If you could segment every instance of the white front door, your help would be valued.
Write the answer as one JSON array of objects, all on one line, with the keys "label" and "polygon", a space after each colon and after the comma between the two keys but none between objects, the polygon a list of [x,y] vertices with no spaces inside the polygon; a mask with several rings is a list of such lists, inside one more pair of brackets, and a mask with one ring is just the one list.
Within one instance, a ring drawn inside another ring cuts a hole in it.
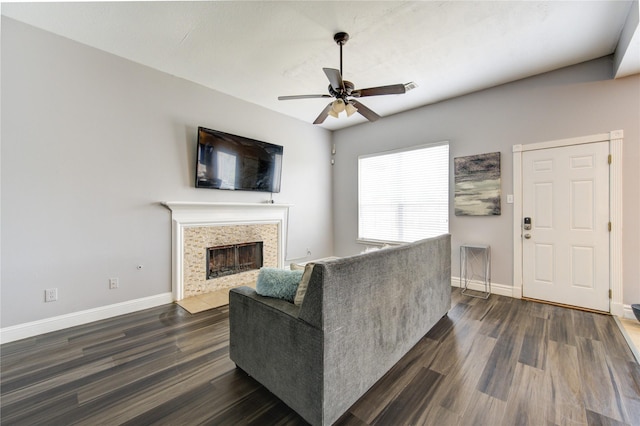
[{"label": "white front door", "polygon": [[608,162],[609,142],[599,142],[524,152],[522,157],[523,219],[530,218],[530,230],[523,229],[523,293],[524,297],[609,312],[609,167]]}]

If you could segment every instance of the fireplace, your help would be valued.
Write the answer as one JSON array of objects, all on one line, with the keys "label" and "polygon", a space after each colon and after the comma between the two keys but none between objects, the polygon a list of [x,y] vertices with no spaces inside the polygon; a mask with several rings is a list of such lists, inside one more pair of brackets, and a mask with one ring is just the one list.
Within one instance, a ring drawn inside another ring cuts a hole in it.
[{"label": "fireplace", "polygon": [[[283,268],[286,250],[286,241],[289,205],[266,203],[220,203],[198,202],[162,202],[172,213],[172,290],[176,301],[189,297],[224,290],[242,285],[255,286],[260,264],[264,267]],[[215,262],[216,254],[208,255],[208,248],[229,248],[220,252],[225,254],[224,267],[215,267],[209,270],[210,257],[213,256]],[[245,242],[263,243],[260,249],[251,249],[242,247]],[[224,275],[228,270],[236,268],[244,272]],[[247,263],[255,263],[257,268],[243,271],[248,267]],[[235,265],[235,253],[237,249],[239,261]],[[260,255],[261,259],[253,259],[256,252]],[[231,258],[234,258],[234,267],[230,268]],[[251,257],[252,261],[244,261],[245,257]],[[237,246],[232,250],[227,246]]]},{"label": "fireplace", "polygon": [[257,242],[225,245],[207,248],[207,279],[212,279],[235,274],[251,270],[260,269],[263,265],[263,241]]}]

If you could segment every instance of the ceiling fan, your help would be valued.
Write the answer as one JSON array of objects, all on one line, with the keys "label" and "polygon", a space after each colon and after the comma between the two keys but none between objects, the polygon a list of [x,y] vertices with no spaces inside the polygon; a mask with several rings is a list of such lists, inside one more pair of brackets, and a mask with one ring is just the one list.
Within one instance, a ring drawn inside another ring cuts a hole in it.
[{"label": "ceiling fan", "polygon": [[339,32],[334,35],[334,40],[340,47],[340,70],[329,68],[322,68],[330,83],[328,87],[329,94],[278,96],[279,100],[307,99],[312,98],[335,98],[335,100],[328,104],[312,124],[322,124],[329,115],[337,118],[340,112],[346,111],[348,117],[357,112],[370,121],[375,121],[382,117],[355,99],[369,96],[373,96],[397,94],[403,94],[417,86],[413,81],[405,84],[397,84],[361,89],[356,89],[353,83],[342,78],[342,46],[349,40],[349,35],[345,32]]}]

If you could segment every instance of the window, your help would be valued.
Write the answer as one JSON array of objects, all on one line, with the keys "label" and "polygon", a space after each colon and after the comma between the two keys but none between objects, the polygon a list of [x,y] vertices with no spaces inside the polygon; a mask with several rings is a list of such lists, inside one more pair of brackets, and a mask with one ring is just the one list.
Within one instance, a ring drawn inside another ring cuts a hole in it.
[{"label": "window", "polygon": [[358,204],[358,239],[366,241],[409,242],[448,233],[449,193],[449,147],[447,142],[364,156],[358,158],[359,181]]}]

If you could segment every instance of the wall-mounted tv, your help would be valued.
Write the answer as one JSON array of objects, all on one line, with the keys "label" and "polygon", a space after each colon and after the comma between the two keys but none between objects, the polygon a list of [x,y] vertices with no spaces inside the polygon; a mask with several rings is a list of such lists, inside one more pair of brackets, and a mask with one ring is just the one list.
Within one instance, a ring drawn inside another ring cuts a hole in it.
[{"label": "wall-mounted tv", "polygon": [[283,147],[281,146],[205,128],[199,126],[198,131],[197,162],[196,167],[196,187],[201,188],[273,192],[280,192],[280,186],[282,165]]}]

